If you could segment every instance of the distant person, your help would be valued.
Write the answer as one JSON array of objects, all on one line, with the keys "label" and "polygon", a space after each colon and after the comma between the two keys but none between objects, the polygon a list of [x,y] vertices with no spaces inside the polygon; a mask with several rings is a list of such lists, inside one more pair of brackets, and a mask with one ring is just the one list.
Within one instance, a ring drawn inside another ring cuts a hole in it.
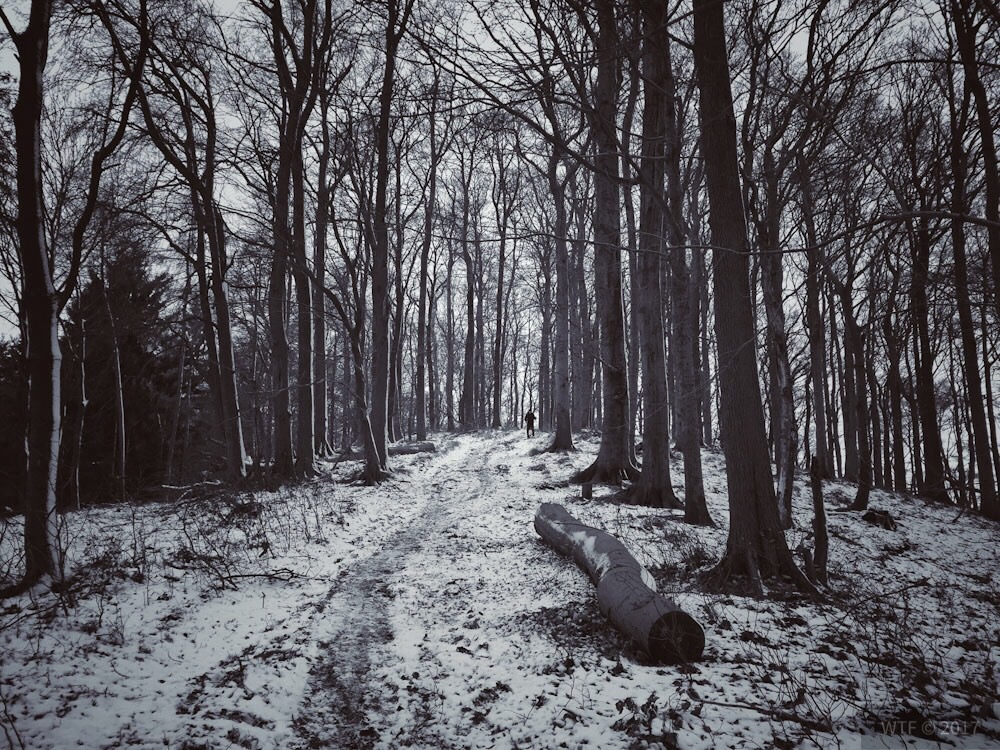
[{"label": "distant person", "polygon": [[530,408],[524,416],[524,421],[526,428],[527,436],[531,437],[535,435],[534,425],[536,417],[533,411]]}]

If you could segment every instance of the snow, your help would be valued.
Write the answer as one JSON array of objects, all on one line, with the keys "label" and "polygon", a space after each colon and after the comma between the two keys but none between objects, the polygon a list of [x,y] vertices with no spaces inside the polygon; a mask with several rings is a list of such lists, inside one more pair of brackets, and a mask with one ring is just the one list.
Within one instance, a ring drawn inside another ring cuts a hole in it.
[{"label": "snow", "polygon": [[[702,529],[681,524],[682,513],[583,500],[565,478],[594,458],[597,438],[577,435],[577,453],[539,454],[548,438],[499,431],[437,437],[437,452],[393,457],[394,478],[376,489],[348,482],[358,463],[326,463],[322,478],[279,491],[139,506],[100,506],[64,517],[71,584],[59,595],[41,589],[0,603],[0,725],[11,748],[190,748],[421,747],[431,748],[834,747],[1000,747],[1000,603],[998,527],[974,515],[876,491],[871,504],[894,515],[897,532],[862,523],[858,514],[830,512],[831,584],[827,602],[815,603],[789,595],[760,600],[734,594],[704,593],[699,577],[725,549],[727,514],[722,455],[704,452],[707,500],[720,529]],[[650,664],[599,613],[593,587],[581,569],[540,542],[531,523],[541,502],[558,502],[582,522],[614,533],[655,577],[659,589],[704,624],[707,641],[704,660],[681,668]],[[812,520],[808,482],[797,477],[791,547],[807,539]],[[9,569],[18,556],[19,519],[0,522],[0,570]],[[831,483],[825,489],[831,511],[851,498],[852,487]]]}]

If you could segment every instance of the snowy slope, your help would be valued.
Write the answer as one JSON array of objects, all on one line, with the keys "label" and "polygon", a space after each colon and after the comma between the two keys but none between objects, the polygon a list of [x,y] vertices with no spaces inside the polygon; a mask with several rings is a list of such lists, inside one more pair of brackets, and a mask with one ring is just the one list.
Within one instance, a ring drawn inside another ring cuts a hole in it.
[{"label": "snowy slope", "polygon": [[[592,459],[597,442],[579,437],[577,453],[532,455],[548,438],[495,432],[439,438],[437,453],[393,458],[395,477],[377,490],[344,482],[357,465],[330,466],[331,476],[275,493],[135,507],[95,508],[66,518],[73,583],[63,596],[38,594],[0,603],[0,724],[11,747],[303,748],[720,747],[1000,747],[1000,585],[993,578],[1000,556],[998,527],[950,508],[874,493],[872,505],[889,510],[900,523],[897,532],[869,526],[855,514],[831,513],[831,592],[827,604],[703,593],[698,576],[724,548],[727,514],[722,456],[706,451],[706,488],[711,511],[722,529],[695,529],[678,522],[680,513],[581,500],[565,478]],[[544,501],[562,502],[579,519],[617,534],[671,595],[707,628],[706,658],[686,668],[652,666],[610,627],[597,610],[592,586],[581,571],[540,542],[531,526],[536,507]],[[798,490],[793,548],[810,528],[811,503],[805,483]],[[0,533],[0,567],[16,553],[18,528],[9,522]],[[845,503],[850,488],[829,485],[829,504]]]}]

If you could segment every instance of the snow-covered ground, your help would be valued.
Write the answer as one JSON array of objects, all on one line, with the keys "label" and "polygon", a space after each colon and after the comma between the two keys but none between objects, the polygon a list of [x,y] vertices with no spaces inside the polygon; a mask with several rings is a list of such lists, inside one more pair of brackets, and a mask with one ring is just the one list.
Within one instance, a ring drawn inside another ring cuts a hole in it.
[{"label": "snow-covered ground", "polygon": [[[1000,533],[997,526],[956,510],[875,492],[871,504],[890,511],[900,526],[895,532],[868,525],[857,514],[831,513],[831,587],[825,604],[703,593],[698,574],[718,558],[725,544],[726,496],[721,455],[705,452],[707,502],[721,529],[692,528],[679,522],[680,513],[583,500],[565,480],[596,454],[596,440],[578,435],[578,453],[535,455],[548,436],[526,439],[518,431],[438,437],[438,452],[393,458],[394,478],[377,489],[347,483],[358,464],[340,462],[315,481],[277,492],[87,510],[64,518],[71,583],[61,595],[38,593],[0,602],[0,729],[13,748],[397,748],[594,748],[1000,747]],[[583,521],[618,535],[672,597],[704,625],[708,642],[702,662],[682,668],[651,665],[601,617],[587,576],[540,541],[531,526],[535,509],[543,501],[560,502]],[[0,571],[11,569],[20,539],[17,521],[0,521]],[[812,518],[806,482],[797,491],[792,547],[804,539]],[[846,503],[850,487],[827,485],[829,506]]]}]

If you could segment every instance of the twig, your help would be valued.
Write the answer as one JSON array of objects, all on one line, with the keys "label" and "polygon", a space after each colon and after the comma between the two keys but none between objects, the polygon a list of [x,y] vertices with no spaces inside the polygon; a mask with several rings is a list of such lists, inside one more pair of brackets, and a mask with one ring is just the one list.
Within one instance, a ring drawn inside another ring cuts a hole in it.
[{"label": "twig", "polygon": [[[7,697],[3,692],[2,687],[2,683],[0,683],[0,705],[3,711],[3,722],[2,724],[4,733],[10,748],[15,748],[15,739],[17,743],[16,747],[18,747],[22,750],[26,747],[22,738],[16,727],[16,719],[10,712]],[[10,731],[7,730],[9,725]],[[13,733],[13,738],[10,734]]]},{"label": "twig", "polygon": [[783,722],[788,721],[795,722],[813,731],[832,733],[832,727],[815,720],[799,716],[791,712],[778,709],[752,705],[743,703],[732,703],[700,698],[698,699],[702,704],[726,708],[734,708],[750,710]]}]

